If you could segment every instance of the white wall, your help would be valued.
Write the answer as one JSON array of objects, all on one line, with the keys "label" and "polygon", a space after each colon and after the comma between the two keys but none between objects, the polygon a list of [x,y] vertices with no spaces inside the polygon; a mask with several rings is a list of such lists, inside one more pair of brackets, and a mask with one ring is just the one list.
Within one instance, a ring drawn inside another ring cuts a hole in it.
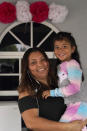
[{"label": "white wall", "polygon": [[[43,0],[41,1],[45,1],[49,4],[53,2],[57,3],[58,4],[66,5],[69,10],[69,14],[64,22],[60,24],[54,24],[54,26],[55,26],[61,30],[63,31],[67,31],[72,32],[72,33],[76,40],[78,47],[78,48],[80,52],[81,60],[82,64],[85,74],[86,77],[87,75],[86,76],[87,72],[87,59],[86,61],[87,55],[87,0]],[[10,24],[4,24],[0,23],[0,36],[1,34]],[[15,4],[17,0],[0,0],[0,3],[4,1],[6,1],[11,2]],[[29,0],[30,3],[32,3],[36,1],[39,1],[37,0]]]}]

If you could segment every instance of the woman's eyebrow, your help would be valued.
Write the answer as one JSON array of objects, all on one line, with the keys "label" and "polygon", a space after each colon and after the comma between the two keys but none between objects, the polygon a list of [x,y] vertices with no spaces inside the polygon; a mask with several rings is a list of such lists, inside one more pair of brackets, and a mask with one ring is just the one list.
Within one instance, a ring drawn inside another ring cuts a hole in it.
[{"label": "woman's eyebrow", "polygon": [[[33,58],[30,60],[35,61],[39,59]],[[45,57],[41,56],[40,59],[44,58]]]},{"label": "woman's eyebrow", "polygon": [[32,59],[29,61],[36,61],[36,59]]}]

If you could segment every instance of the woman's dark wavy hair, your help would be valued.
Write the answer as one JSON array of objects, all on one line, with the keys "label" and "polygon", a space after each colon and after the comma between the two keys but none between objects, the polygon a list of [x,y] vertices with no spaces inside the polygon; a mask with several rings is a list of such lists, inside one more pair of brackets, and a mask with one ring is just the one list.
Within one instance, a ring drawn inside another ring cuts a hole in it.
[{"label": "woman's dark wavy hair", "polygon": [[21,78],[20,83],[18,89],[19,92],[28,91],[33,91],[34,93],[35,89],[39,89],[42,85],[43,87],[41,88],[45,87],[47,90],[50,86],[50,85],[54,83],[54,86],[56,84],[57,86],[56,82],[57,81],[53,79],[55,79],[52,73],[50,66],[50,63],[49,65],[48,80],[49,87],[48,88],[42,83],[38,83],[32,75],[28,67],[29,62],[28,59],[31,53],[36,52],[40,52],[45,58],[48,63],[49,63],[49,60],[47,56],[43,50],[38,48],[29,48],[24,54],[22,59],[22,63],[20,64],[22,64],[21,69]]},{"label": "woman's dark wavy hair", "polygon": [[[74,38],[71,33],[67,32],[60,32],[56,34],[54,39],[53,42],[54,45],[55,41],[59,41],[64,40],[69,42],[72,48],[74,45],[75,49],[74,53],[72,53],[72,57],[71,55],[72,59],[74,59],[80,64],[81,70],[82,68],[80,60],[80,56],[77,48],[76,42]],[[61,63],[61,62],[58,58],[57,61],[57,65]],[[82,73],[82,82],[84,80],[84,76]]]}]

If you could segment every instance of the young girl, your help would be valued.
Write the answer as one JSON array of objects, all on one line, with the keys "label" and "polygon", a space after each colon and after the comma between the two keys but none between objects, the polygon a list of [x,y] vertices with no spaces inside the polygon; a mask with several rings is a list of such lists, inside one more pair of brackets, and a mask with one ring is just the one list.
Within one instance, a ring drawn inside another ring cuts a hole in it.
[{"label": "young girl", "polygon": [[[81,84],[84,79],[84,77],[82,71],[79,55],[76,44],[75,40],[71,34],[72,33],[64,32],[59,32],[54,39],[54,53],[58,60],[57,72],[58,80],[58,86],[60,87],[53,90],[50,90],[44,91],[42,96],[45,98],[49,97],[47,96],[53,96],[51,97],[57,96],[55,97],[60,96],[65,98],[65,101],[67,105],[67,108],[64,114],[61,118],[60,121],[63,122],[67,122],[72,121],[78,119],[83,119],[83,120],[87,118],[87,103],[83,102],[79,102],[71,103],[72,102],[67,99],[69,98],[73,95],[74,98],[79,91],[80,93],[80,90]],[[87,131],[86,127],[82,130],[85,131],[85,130]]]}]

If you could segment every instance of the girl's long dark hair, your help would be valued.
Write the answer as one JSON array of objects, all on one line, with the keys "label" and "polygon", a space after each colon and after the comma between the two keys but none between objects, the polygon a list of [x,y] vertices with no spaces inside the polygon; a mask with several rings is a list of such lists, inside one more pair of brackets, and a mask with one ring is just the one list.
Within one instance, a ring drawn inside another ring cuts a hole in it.
[{"label": "girl's long dark hair", "polygon": [[[72,48],[74,45],[75,49],[74,54],[73,52],[71,58],[76,60],[80,65],[80,66],[82,70],[81,62],[80,61],[80,57],[77,47],[76,42],[74,38],[71,33],[67,32],[60,32],[56,34],[54,39],[53,42],[54,45],[55,41],[59,41],[63,40],[68,41],[71,45]],[[57,61],[57,65],[61,63],[61,62],[58,58]],[[84,81],[84,76],[82,73],[82,81]]]},{"label": "girl's long dark hair", "polygon": [[[21,68],[21,78],[20,83],[18,89],[19,92],[28,91],[30,92],[31,90],[31,94],[35,93],[36,88],[37,89],[40,89],[41,87],[41,90],[45,90],[50,88],[50,85],[56,85],[57,87],[57,83],[55,78],[52,73],[50,66],[49,60],[46,54],[42,49],[36,48],[29,48],[24,54],[22,59]],[[33,76],[32,75],[28,67],[29,61],[29,57],[31,53],[33,53],[34,52],[39,52],[44,56],[46,60],[49,64],[48,80],[48,83],[49,87],[48,87],[42,83],[41,82],[37,82]]]}]

